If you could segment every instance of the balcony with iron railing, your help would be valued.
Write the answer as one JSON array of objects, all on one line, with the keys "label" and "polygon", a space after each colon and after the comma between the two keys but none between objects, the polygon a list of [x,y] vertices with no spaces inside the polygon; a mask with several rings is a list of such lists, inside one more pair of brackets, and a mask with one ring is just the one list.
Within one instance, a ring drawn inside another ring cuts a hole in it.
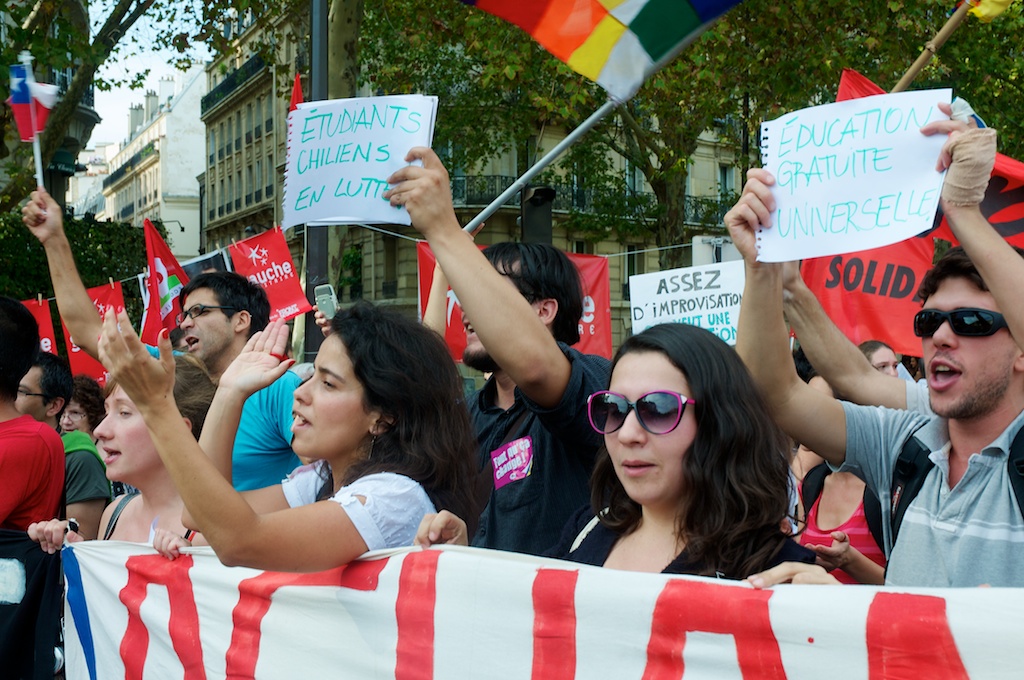
[{"label": "balcony with iron railing", "polygon": [[211,110],[226,99],[240,87],[265,69],[265,62],[261,55],[254,55],[240,67],[227,75],[222,82],[217,85],[201,99],[201,115],[205,116],[207,112]]},{"label": "balcony with iron railing", "polygon": [[[450,179],[454,207],[475,207],[488,205],[513,184],[516,178],[510,176],[488,175],[473,176],[455,176]],[[721,224],[725,214],[735,201],[735,196],[718,198],[686,196],[684,200],[684,223],[698,225],[714,225]],[[574,210],[582,212],[594,212],[594,191],[576,186],[555,184],[556,196],[552,207],[554,211],[567,212]],[[645,211],[653,211],[657,206],[657,199],[652,192],[631,192],[639,208]],[[518,209],[520,200],[517,194],[505,202],[503,206]]]},{"label": "balcony with iron railing", "polygon": [[123,177],[130,172],[142,161],[158,151],[157,142],[153,140],[129,158],[126,162],[109,174],[109,176],[103,180],[103,188],[106,189],[112,186]]}]

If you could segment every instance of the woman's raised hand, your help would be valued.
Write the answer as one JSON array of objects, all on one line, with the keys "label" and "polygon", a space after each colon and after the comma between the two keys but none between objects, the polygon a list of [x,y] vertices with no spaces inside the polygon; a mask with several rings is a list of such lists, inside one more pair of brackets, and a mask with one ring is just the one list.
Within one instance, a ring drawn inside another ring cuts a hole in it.
[{"label": "woman's raised hand", "polygon": [[247,396],[271,384],[283,375],[295,362],[286,356],[289,328],[281,318],[269,324],[263,331],[257,332],[250,338],[242,351],[220,377],[219,388],[224,389],[236,390]]},{"label": "woman's raised hand", "polygon": [[129,318],[124,310],[116,314],[111,307],[104,315],[102,330],[98,344],[99,358],[119,385],[139,408],[153,407],[162,408],[169,403],[173,403],[173,390],[175,379],[175,364],[167,330],[161,330],[158,342],[160,355],[157,360],[151,355],[132,328]]}]

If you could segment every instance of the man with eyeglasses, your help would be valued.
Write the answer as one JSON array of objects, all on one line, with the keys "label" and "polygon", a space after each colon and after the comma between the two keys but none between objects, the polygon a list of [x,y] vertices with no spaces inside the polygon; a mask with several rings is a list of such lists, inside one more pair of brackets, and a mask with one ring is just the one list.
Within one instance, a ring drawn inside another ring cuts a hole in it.
[{"label": "man with eyeglasses", "polygon": [[[264,290],[244,277],[230,272],[208,272],[195,277],[180,291],[179,300],[182,311],[178,321],[189,351],[204,362],[213,379],[217,380],[244,347],[250,337],[269,323],[270,306]],[[269,487],[278,483],[300,463],[291,448],[293,394],[301,379],[290,370],[274,383],[246,399],[233,447],[232,483],[240,491]],[[38,189],[23,208],[23,222],[44,246],[61,317],[80,348],[97,359],[97,344],[102,322],[81,280],[64,230],[61,209],[45,190]],[[157,357],[156,347],[149,350]],[[204,438],[214,432],[203,432]]]},{"label": "man with eyeglasses", "polygon": [[[73,518],[79,528],[77,533],[88,540],[96,538],[102,514],[111,496],[111,488],[105,472],[105,467],[90,437],[83,437],[75,433],[61,435],[65,458],[65,508],[60,518]],[[40,351],[32,367],[19,384],[17,409],[60,434],[59,424],[67,413],[67,406],[71,400],[74,388],[73,376],[67,361],[61,357]]]},{"label": "man with eyeglasses", "polygon": [[[994,131],[968,129],[965,124],[952,120],[930,124],[921,130],[926,134],[951,133],[939,161],[939,169],[947,168],[941,207],[963,248],[951,249],[925,277],[918,292],[924,304],[914,321],[929,379],[923,387],[878,373],[868,367],[853,390],[849,384],[837,389],[857,399],[876,389],[874,402],[911,410],[893,410],[825,399],[799,382],[788,358],[788,335],[783,317],[783,265],[756,262],[755,231],[759,224],[771,228],[773,178],[764,170],[752,170],[740,201],[726,216],[726,223],[747,264],[737,348],[754,375],[781,425],[791,436],[807,444],[834,466],[860,475],[881,500],[885,549],[891,553],[885,583],[904,586],[1024,586],[1024,560],[1019,559],[1024,537],[1024,519],[1014,495],[1007,463],[1011,443],[1024,426],[1024,355],[1014,338],[1024,338],[1024,311],[1015,298],[1024,287],[1024,260],[986,221],[979,209],[995,158]],[[896,461],[911,438],[922,444],[932,465],[899,524],[898,541],[894,541],[891,515],[903,487],[892,493]],[[792,578],[813,580],[819,576],[795,569],[772,574],[764,583]],[[804,344],[813,363],[811,346]]]},{"label": "man with eyeglasses", "polygon": [[59,510],[64,483],[64,452],[61,440],[54,429],[19,411],[17,404],[19,400],[39,400],[45,396],[39,389],[21,384],[39,353],[38,325],[32,315],[20,302],[0,296],[0,481],[0,529],[26,531],[30,523],[54,518]]}]

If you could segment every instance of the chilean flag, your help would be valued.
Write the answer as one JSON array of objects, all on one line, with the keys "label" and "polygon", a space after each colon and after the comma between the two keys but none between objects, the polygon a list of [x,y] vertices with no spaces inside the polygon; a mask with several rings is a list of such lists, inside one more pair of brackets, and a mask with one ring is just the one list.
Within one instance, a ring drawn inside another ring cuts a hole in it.
[{"label": "chilean flag", "polygon": [[[7,103],[11,106],[22,141],[33,141],[36,134],[43,131],[49,112],[57,102],[58,88],[53,85],[36,83],[31,77],[24,64],[10,66],[10,96]],[[33,129],[31,107],[35,106],[35,129]]]}]

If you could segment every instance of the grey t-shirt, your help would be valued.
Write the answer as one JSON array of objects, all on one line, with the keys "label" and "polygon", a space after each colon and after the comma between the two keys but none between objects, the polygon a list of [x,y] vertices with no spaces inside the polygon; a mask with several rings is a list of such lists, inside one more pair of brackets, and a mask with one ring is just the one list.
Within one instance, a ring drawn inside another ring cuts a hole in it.
[{"label": "grey t-shirt", "polygon": [[[1008,477],[1007,458],[1011,441],[1024,424],[1023,412],[989,445],[969,458],[967,470],[954,489],[949,489],[948,476],[949,439],[946,419],[934,415],[928,405],[927,386],[908,383],[908,406],[920,412],[904,411],[843,403],[847,428],[846,463],[839,469],[856,473],[875,491],[881,503],[885,548],[890,555],[886,577],[887,585],[927,587],[990,585],[1024,587],[1024,522]],[[917,496],[909,506],[901,524],[898,544],[893,547],[890,529],[890,492],[893,469],[903,445],[913,434],[928,448],[934,465]]]}]

